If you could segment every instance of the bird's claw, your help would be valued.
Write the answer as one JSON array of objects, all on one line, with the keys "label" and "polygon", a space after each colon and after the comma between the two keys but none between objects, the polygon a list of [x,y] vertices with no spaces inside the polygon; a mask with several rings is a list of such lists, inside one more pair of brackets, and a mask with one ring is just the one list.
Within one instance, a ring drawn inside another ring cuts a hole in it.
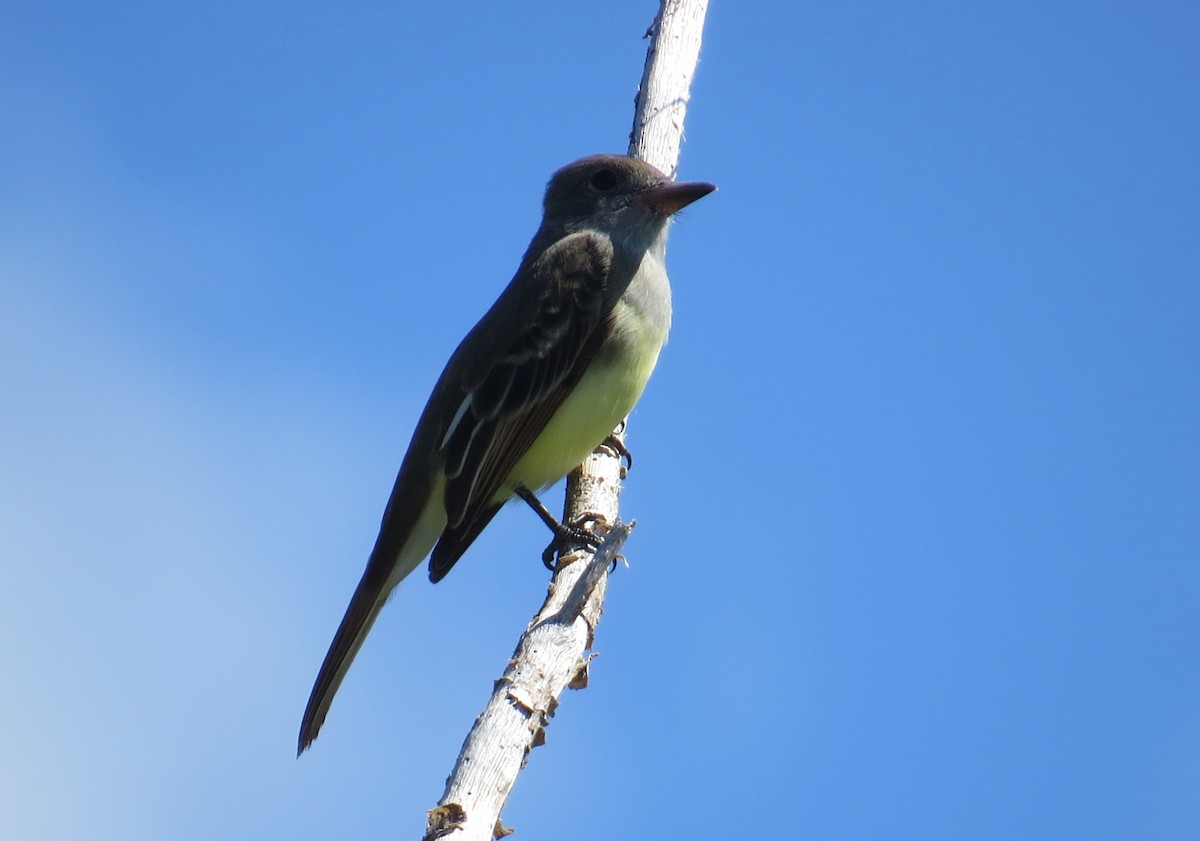
[{"label": "bird's claw", "polygon": [[557,571],[556,555],[564,554],[573,546],[585,546],[595,550],[601,545],[603,537],[594,531],[590,527],[608,523],[604,515],[592,512],[586,512],[569,523],[560,523],[554,537],[542,554],[542,561],[549,571]]},{"label": "bird's claw", "polygon": [[633,465],[633,460],[631,452],[617,434],[613,432],[601,443],[600,447],[610,450],[616,457],[626,462],[620,468],[621,474],[621,478],[625,478],[629,470],[631,470]]}]

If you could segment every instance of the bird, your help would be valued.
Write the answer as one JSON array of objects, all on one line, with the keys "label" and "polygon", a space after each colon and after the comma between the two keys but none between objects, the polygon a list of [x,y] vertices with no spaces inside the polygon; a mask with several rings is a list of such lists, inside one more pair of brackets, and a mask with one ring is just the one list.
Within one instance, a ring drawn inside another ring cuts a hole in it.
[{"label": "bird", "polygon": [[381,527],[366,566],[320,668],[302,718],[297,755],[302,754],[318,735],[336,692],[392,590],[428,556],[430,581],[441,581],[505,503],[517,495],[527,499],[563,478],[603,442],[637,402],[656,364],[671,325],[671,291],[664,263],[667,232],[673,214],[717,188],[708,182],[674,182],[655,167],[632,156],[592,154],[555,171],[545,190],[542,221],[509,284],[449,358],[417,423],[382,517]]}]

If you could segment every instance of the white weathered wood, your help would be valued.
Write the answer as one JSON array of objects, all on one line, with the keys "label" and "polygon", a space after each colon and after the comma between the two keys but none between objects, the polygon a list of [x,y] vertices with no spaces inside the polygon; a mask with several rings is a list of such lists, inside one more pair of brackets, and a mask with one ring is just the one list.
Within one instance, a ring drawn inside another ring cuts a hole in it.
[{"label": "white weathered wood", "polygon": [[607,572],[633,525],[619,524],[606,535],[603,545],[593,554],[575,553],[559,562],[563,565],[551,581],[547,599],[522,636],[503,676],[496,682],[493,694],[467,737],[438,806],[429,813],[425,839],[449,837],[466,841],[486,841],[500,832],[499,814],[530,750],[544,741],[544,729],[557,706],[559,696],[566,687],[581,688],[586,683],[587,661],[585,653],[590,646],[604,595]]},{"label": "white weathered wood", "polygon": [[[618,514],[623,467],[618,453],[603,445],[569,476],[564,518],[568,523],[585,514],[598,514],[614,527],[595,554],[579,550],[560,560],[545,602],[522,636],[503,676],[497,681],[492,697],[469,733],[437,807],[430,812],[425,839],[450,838],[459,841],[483,841],[506,834],[498,816],[531,749],[544,741],[544,730],[564,689],[586,686],[588,655],[605,596],[609,568],[633,525],[620,524]],[[631,136],[630,154],[647,161],[673,177],[677,168],[689,91],[698,57],[707,0],[664,0],[648,35],[651,39]],[[624,441],[624,421],[613,434]]]},{"label": "white weathered wood", "polygon": [[[601,547],[594,553],[576,552],[560,560],[560,568],[551,581],[546,601],[522,636],[503,676],[496,682],[493,694],[467,737],[438,806],[429,813],[425,839],[450,837],[467,841],[486,841],[503,833],[498,817],[530,750],[544,741],[544,730],[558,704],[558,697],[565,688],[582,688],[586,683],[589,650],[604,597],[607,572],[632,528],[632,524],[618,524],[608,532]],[[600,493],[614,495],[612,486]]]},{"label": "white weathered wood", "polygon": [[665,0],[648,34],[651,39],[639,92],[629,150],[629,154],[654,165],[673,179],[678,166],[691,85],[697,67],[708,0]]}]

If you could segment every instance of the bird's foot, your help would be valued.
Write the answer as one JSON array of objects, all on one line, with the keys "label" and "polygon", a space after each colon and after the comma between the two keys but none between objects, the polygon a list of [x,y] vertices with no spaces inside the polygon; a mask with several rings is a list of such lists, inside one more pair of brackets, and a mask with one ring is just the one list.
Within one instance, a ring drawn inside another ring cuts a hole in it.
[{"label": "bird's foot", "polygon": [[518,485],[514,490],[516,494],[529,505],[554,534],[554,538],[542,554],[542,560],[546,567],[552,571],[556,570],[555,555],[566,552],[571,546],[586,546],[594,549],[599,547],[602,537],[589,527],[608,523],[602,514],[586,512],[569,523],[562,523],[551,513],[531,490],[523,485]]},{"label": "bird's foot", "polygon": [[573,546],[583,546],[595,550],[601,545],[603,537],[592,528],[603,524],[607,525],[607,519],[600,513],[586,512],[569,523],[557,523],[554,537],[542,554],[542,560],[547,569],[556,572],[558,566],[555,556],[566,554]]}]

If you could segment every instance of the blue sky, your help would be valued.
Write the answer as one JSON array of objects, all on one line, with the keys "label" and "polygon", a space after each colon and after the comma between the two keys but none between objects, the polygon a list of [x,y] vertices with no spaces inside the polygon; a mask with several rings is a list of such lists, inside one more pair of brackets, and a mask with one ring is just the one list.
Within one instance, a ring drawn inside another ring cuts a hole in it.
[{"label": "blue sky", "polygon": [[[589,690],[567,696],[504,813],[522,837],[644,838],[649,825],[692,839],[766,831],[810,839],[1195,839],[1200,831],[1200,96],[1200,7],[1189,3],[715,3],[711,8],[680,173],[721,187],[682,215],[671,235],[676,327],[630,429],[636,462],[622,510],[640,522],[612,585]],[[537,223],[542,186],[554,168],[587,152],[623,151],[653,3],[565,4],[113,4],[12,5],[0,37],[0,593],[1,837],[10,838],[418,838],[464,735],[544,591],[543,528],[526,510],[507,510],[441,585],[416,576],[402,585],[357,661],[312,752],[294,759],[296,731],[311,682],[364,562],[413,423],[445,358],[506,282]]]}]

